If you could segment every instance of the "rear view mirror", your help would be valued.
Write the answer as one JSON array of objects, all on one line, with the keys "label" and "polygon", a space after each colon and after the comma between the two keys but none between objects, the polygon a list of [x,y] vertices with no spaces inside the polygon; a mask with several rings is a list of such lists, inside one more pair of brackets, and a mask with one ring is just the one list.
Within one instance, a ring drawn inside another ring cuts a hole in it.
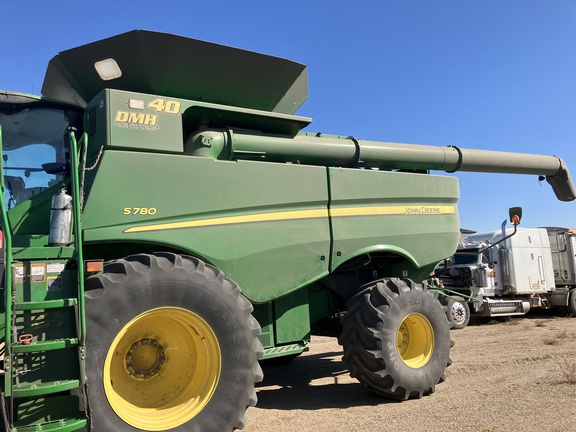
[{"label": "rear view mirror", "polygon": [[520,223],[522,216],[522,208],[520,207],[513,207],[509,209],[509,218],[512,224],[517,225]]}]

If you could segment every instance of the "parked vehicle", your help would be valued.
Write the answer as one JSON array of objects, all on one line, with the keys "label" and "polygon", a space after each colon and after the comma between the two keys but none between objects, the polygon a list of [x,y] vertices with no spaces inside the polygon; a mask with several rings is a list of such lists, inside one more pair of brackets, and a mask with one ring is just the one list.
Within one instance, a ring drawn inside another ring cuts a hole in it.
[{"label": "parked vehicle", "polygon": [[441,300],[447,307],[447,318],[454,324],[454,328],[464,328],[468,323],[471,316],[486,317],[523,315],[534,309],[550,309],[556,307],[561,308],[571,315],[576,315],[576,243],[574,231],[566,228],[551,227],[547,228],[517,228],[521,217],[521,209],[515,208],[510,212],[514,228],[506,230],[506,220],[502,225],[502,230],[471,234],[460,243],[456,252],[436,274],[434,281],[441,289]]}]

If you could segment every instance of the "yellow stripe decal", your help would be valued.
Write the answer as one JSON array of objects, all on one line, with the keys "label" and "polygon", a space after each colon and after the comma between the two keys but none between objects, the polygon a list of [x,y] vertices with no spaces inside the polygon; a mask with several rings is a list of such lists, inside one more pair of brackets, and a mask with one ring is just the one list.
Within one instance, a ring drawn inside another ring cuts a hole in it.
[{"label": "yellow stripe decal", "polygon": [[126,233],[140,232],[189,228],[236,224],[259,222],[279,221],[299,219],[324,218],[328,217],[328,209],[320,209],[318,210],[310,210],[267,213],[239,216],[217,218],[171,223],[134,227],[125,230]]},{"label": "yellow stripe decal", "polygon": [[336,208],[331,210],[323,209],[279,212],[216,218],[150,225],[133,227],[123,231],[127,233],[146,232],[153,231],[218,226],[223,225],[292,220],[334,217],[367,216],[404,215],[438,215],[455,214],[456,210],[455,206],[385,206]]}]

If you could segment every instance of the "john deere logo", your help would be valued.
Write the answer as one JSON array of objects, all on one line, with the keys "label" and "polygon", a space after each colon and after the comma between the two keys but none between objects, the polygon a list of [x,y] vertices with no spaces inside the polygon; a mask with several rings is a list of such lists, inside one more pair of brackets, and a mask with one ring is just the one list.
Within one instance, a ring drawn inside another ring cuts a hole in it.
[{"label": "john deere logo", "polygon": [[127,128],[145,130],[159,130],[158,121],[158,115],[154,114],[150,114],[140,113],[125,111],[117,111],[115,116],[114,125],[117,126]]}]

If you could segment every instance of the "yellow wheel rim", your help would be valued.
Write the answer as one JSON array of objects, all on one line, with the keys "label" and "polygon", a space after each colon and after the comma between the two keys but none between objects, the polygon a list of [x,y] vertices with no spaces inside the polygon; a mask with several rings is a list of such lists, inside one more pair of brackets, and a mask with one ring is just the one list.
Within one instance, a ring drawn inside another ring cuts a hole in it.
[{"label": "yellow wheel rim", "polygon": [[197,415],[206,405],[215,391],[221,371],[221,352],[216,336],[210,326],[199,316],[187,310],[173,307],[163,307],[148,311],[131,320],[117,335],[110,347],[105,360],[103,374],[104,389],[109,403],[116,414],[132,427],[152,431],[160,431],[174,428],[185,423]]},{"label": "yellow wheel rim", "polygon": [[420,368],[427,364],[431,357],[434,347],[434,335],[432,326],[426,317],[417,313],[407,315],[399,326],[397,334],[397,347],[401,358],[406,365],[412,368]]}]

